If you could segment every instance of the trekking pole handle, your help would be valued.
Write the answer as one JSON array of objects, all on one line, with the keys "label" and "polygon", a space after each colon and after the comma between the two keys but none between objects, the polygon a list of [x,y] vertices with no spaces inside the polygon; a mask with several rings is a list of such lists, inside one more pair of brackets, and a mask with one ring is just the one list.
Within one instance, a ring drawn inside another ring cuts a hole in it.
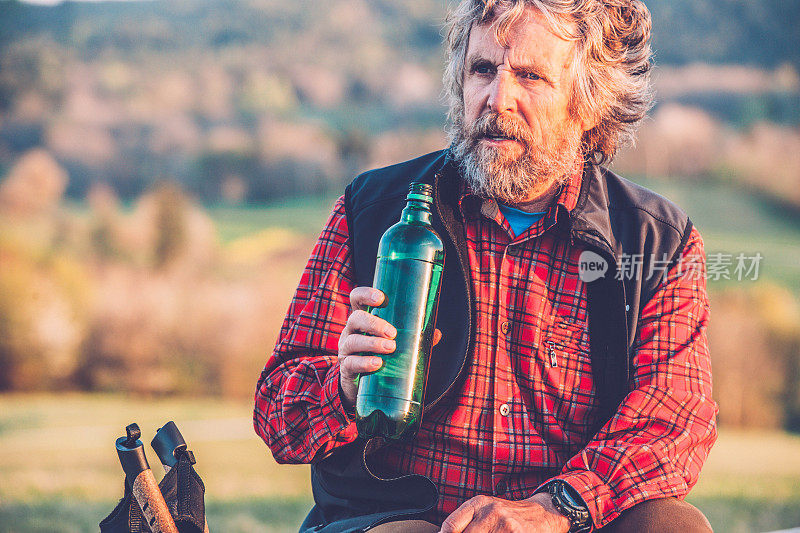
[{"label": "trekking pole handle", "polygon": [[139,439],[141,432],[138,425],[134,423],[126,427],[126,437],[121,437],[116,440],[116,449],[128,484],[131,488],[134,497],[139,505],[150,528],[153,533],[179,533],[154,476],[148,464],[143,445]]},{"label": "trekking pole handle", "polygon": [[182,435],[173,421],[169,421],[165,425],[158,429],[154,437],[151,442],[151,444],[166,472],[176,465],[181,455],[186,454],[193,465],[196,462],[192,453],[187,450],[187,445]]},{"label": "trekking pole handle", "polygon": [[[174,421],[168,421],[165,425],[158,429],[154,437],[150,442],[166,472],[175,466],[182,455],[186,456],[192,464],[196,463],[193,453],[187,449],[187,445],[182,435]],[[209,533],[208,523],[206,518],[204,525],[204,533]]]}]

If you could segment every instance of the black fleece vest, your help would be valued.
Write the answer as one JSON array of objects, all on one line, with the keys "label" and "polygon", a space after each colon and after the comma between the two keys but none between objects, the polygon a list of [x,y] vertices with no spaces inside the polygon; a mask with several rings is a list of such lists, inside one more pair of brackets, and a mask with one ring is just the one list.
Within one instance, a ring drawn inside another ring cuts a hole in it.
[{"label": "black fleece vest", "polygon": [[[600,408],[595,426],[599,430],[613,415],[630,389],[629,368],[640,309],[650,300],[658,285],[665,261],[672,265],[679,258],[693,226],[685,213],[671,202],[596,165],[587,162],[576,207],[553,230],[603,257],[610,266],[604,277],[586,284],[592,370]],[[437,324],[444,334],[431,359],[424,406],[427,411],[462,380],[471,361],[474,310],[463,224],[457,207],[460,175],[445,150],[399,164],[361,174],[344,191],[354,276],[357,285],[372,285],[378,242],[384,231],[398,220],[411,182],[418,181],[434,184],[433,226],[445,242],[445,262]],[[382,522],[412,518],[435,506],[438,496],[434,484],[425,477],[413,475],[384,480],[369,470],[368,456],[382,444],[374,440],[367,443],[359,441],[335,450],[329,456],[316,458],[312,466],[312,488],[316,504],[301,527],[301,531],[364,531]],[[641,258],[639,276],[617,276],[621,256]],[[652,260],[659,261],[658,268],[651,268]]]}]

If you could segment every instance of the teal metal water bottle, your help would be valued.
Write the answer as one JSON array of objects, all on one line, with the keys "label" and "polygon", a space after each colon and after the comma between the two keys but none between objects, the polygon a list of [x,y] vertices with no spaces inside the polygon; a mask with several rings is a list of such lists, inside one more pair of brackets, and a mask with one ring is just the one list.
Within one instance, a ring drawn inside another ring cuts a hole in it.
[{"label": "teal metal water bottle", "polygon": [[396,348],[393,354],[369,354],[383,358],[383,365],[378,371],[360,375],[356,405],[356,422],[359,435],[366,438],[379,437],[396,440],[411,439],[418,430],[421,418],[428,363],[432,348],[440,284],[444,261],[444,244],[431,225],[431,208],[433,189],[430,184],[414,183],[411,187],[400,221],[385,232],[380,241],[373,286],[386,294],[383,306],[369,309],[371,313],[387,321],[397,329]]}]

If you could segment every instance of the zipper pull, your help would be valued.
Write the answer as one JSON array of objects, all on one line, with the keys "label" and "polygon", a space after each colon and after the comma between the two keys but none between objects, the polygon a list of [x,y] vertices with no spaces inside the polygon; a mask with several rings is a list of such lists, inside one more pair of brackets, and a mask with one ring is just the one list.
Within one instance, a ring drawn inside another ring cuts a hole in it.
[{"label": "zipper pull", "polygon": [[548,348],[548,352],[550,360],[550,366],[554,368],[557,367],[557,353],[554,347],[554,343],[552,341],[548,341],[547,344]]}]

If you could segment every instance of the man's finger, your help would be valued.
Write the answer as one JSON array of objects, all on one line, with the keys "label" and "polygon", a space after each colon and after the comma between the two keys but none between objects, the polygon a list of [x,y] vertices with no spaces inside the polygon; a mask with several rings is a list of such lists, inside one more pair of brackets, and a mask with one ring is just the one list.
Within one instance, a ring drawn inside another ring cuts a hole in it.
[{"label": "man's finger", "polygon": [[340,358],[340,372],[342,376],[349,379],[353,379],[357,374],[373,372],[377,370],[382,366],[383,362],[381,358],[376,356],[349,356]]},{"label": "man's finger", "polygon": [[380,290],[369,287],[355,287],[350,294],[350,302],[352,310],[364,310],[369,306],[379,306],[384,302],[385,298],[384,294]]},{"label": "man's finger", "polygon": [[356,404],[357,388],[355,381],[356,377],[360,374],[375,372],[382,366],[383,362],[381,358],[376,356],[360,356],[352,355],[339,358],[340,387],[343,404],[351,408]]},{"label": "man's finger", "polygon": [[442,337],[442,332],[438,328],[434,330],[433,342],[433,346],[435,346],[438,344]]},{"label": "man's finger", "polygon": [[475,507],[472,499],[464,503],[446,518],[441,527],[440,533],[461,533],[469,524],[472,520],[474,515]]},{"label": "man's finger", "polygon": [[394,340],[373,336],[354,334],[345,337],[340,346],[339,357],[353,356],[365,352],[387,354],[394,352],[396,348],[396,344]]},{"label": "man's finger", "polygon": [[355,310],[348,318],[346,326],[347,334],[360,333],[388,338],[394,338],[397,334],[396,329],[388,322],[363,310]]}]

